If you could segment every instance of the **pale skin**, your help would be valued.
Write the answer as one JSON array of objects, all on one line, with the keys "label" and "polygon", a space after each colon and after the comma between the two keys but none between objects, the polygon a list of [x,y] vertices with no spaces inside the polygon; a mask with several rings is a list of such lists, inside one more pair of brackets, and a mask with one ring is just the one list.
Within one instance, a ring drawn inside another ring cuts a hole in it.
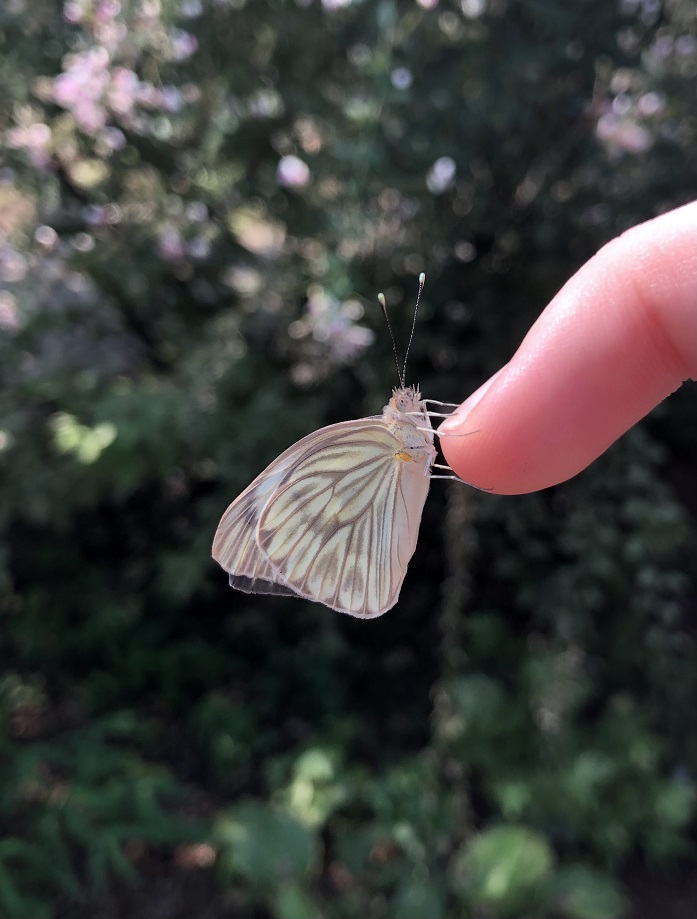
[{"label": "pale skin", "polygon": [[463,480],[498,494],[523,494],[552,486],[576,475],[686,380],[697,380],[697,201],[634,227],[606,245],[565,284],[535,323],[510,361],[462,404],[455,415],[441,426],[440,446],[448,463]]}]

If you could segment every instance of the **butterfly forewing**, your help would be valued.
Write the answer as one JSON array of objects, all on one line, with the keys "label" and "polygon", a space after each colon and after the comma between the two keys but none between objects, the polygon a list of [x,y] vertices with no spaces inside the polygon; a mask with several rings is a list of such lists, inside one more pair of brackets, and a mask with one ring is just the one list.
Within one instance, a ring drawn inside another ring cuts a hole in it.
[{"label": "butterfly forewing", "polygon": [[261,513],[272,495],[294,467],[301,467],[304,460],[313,457],[318,439],[322,442],[330,432],[352,426],[353,422],[344,422],[310,434],[292,446],[271,463],[226,510],[218,526],[214,539],[212,553],[213,557],[229,574],[230,585],[245,592],[293,595],[295,591],[285,585],[282,574],[271,565],[267,556],[261,552],[257,540],[257,527]]},{"label": "butterfly forewing", "polygon": [[418,522],[412,526],[401,490],[408,489],[410,514],[414,516],[415,498],[420,502],[417,512],[419,519],[429,484],[423,473],[401,484],[403,461],[396,459],[403,444],[386,428],[381,418],[348,423],[346,429],[320,431],[321,442],[314,444],[315,452],[292,468],[267,503],[261,515],[257,531],[257,543],[274,567],[283,572],[284,582],[298,593],[355,615],[376,616],[394,603],[415,545]]},{"label": "butterfly forewing", "polygon": [[[308,435],[275,460],[224,513],[214,539],[213,556],[229,574],[231,585],[250,592],[296,594],[350,614],[368,618],[385,613],[396,601],[417,540],[419,524],[429,485],[429,471],[434,457],[433,435],[419,426],[431,427],[427,417],[414,419],[409,412],[395,407],[393,398],[384,415],[333,425]],[[408,397],[419,411],[423,408],[416,390],[400,390],[394,394]]]}]

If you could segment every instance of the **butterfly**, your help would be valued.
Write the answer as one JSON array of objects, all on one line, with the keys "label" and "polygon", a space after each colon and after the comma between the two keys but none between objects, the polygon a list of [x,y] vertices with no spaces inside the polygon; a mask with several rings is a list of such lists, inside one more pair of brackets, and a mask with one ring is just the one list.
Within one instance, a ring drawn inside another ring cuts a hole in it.
[{"label": "butterfly", "polygon": [[[229,575],[230,586],[248,593],[292,595],[322,603],[337,611],[365,619],[380,616],[396,604],[410,559],[415,550],[421,518],[437,458],[431,416],[444,416],[427,408],[428,403],[451,405],[423,399],[418,388],[405,386],[402,371],[399,385],[380,415],[330,425],[304,437],[273,461],[226,509],[215,533],[212,556]],[[419,297],[425,276],[420,276]]]}]

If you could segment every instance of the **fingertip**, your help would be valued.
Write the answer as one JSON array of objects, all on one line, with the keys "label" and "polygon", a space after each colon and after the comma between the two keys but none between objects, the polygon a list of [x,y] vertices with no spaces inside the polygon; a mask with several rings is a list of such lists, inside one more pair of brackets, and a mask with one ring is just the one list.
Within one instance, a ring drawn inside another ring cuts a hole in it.
[{"label": "fingertip", "polygon": [[696,371],[697,313],[695,299],[697,288],[697,202],[636,227],[603,248],[563,288],[537,320],[511,361],[469,398],[441,428],[441,448],[448,463],[459,476],[476,486],[502,494],[524,493],[555,485],[573,476],[602,454],[611,444]]},{"label": "fingertip", "polygon": [[438,429],[440,436],[445,435],[452,434],[456,436],[463,436],[462,430],[465,419],[482,399],[503,371],[504,368],[498,371],[483,384],[458,407],[452,413],[448,418],[444,420]]},{"label": "fingertip", "polygon": [[569,477],[559,463],[559,451],[551,447],[550,439],[559,436],[545,422],[545,410],[538,412],[534,406],[525,406],[520,396],[524,381],[515,380],[515,367],[510,373],[507,365],[462,405],[440,429],[440,446],[447,463],[462,479],[480,489],[497,494],[522,494],[541,489]]}]

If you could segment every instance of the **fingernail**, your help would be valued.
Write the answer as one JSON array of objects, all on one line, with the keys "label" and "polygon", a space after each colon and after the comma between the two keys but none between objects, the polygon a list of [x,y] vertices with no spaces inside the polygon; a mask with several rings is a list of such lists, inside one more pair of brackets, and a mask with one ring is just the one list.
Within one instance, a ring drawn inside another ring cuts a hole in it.
[{"label": "fingernail", "polygon": [[446,432],[452,430],[457,430],[461,429],[465,418],[480,401],[501,372],[500,369],[472,394],[446,419],[440,425],[439,430]]}]

